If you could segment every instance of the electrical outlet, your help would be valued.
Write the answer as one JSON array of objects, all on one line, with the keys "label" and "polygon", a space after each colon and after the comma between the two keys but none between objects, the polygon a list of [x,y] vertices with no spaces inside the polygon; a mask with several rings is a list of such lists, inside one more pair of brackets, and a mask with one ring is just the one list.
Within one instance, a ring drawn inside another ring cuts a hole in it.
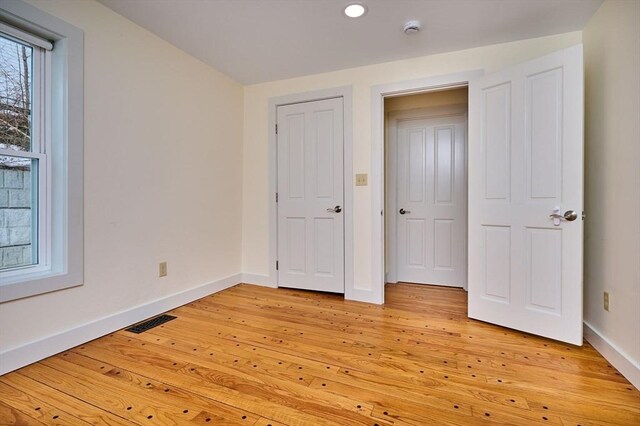
[{"label": "electrical outlet", "polygon": [[367,186],[368,182],[368,176],[365,172],[365,174],[356,174],[356,186]]},{"label": "electrical outlet", "polygon": [[165,261],[159,263],[159,277],[163,277],[167,276],[167,262]]},{"label": "electrical outlet", "polygon": [[609,293],[605,291],[604,294],[604,309],[607,311],[609,311],[609,305],[610,301],[609,297]]}]

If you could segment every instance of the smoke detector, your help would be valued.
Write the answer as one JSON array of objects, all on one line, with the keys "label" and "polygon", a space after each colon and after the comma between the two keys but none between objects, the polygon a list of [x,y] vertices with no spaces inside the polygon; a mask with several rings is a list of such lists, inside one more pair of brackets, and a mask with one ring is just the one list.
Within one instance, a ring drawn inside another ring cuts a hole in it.
[{"label": "smoke detector", "polygon": [[419,21],[413,20],[405,23],[404,28],[404,33],[408,35],[416,34],[420,31],[421,25]]}]

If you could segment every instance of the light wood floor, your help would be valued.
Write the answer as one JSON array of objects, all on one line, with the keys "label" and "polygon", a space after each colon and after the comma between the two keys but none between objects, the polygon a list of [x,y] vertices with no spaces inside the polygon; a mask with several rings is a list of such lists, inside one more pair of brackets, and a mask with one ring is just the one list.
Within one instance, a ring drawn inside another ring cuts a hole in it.
[{"label": "light wood floor", "polygon": [[488,422],[500,424],[640,425],[640,394],[588,344],[576,347],[467,319],[465,294],[462,290],[404,284],[387,286],[385,307],[345,301],[339,296],[308,292],[240,285],[171,311],[179,318],[139,335],[120,331],[0,377],[0,424],[137,424],[144,425],[167,424],[316,425],[391,425],[478,424]]}]

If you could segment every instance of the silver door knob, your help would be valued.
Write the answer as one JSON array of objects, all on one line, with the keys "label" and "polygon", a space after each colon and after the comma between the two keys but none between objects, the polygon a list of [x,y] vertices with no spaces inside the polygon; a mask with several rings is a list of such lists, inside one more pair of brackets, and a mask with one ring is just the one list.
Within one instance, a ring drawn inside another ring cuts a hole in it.
[{"label": "silver door knob", "polygon": [[399,211],[400,214],[402,215],[411,213],[411,212],[402,208]]},{"label": "silver door knob", "polygon": [[563,214],[561,214],[559,209],[557,206],[549,217],[555,220],[560,220],[573,221],[577,219],[578,215],[574,210],[568,210]]},{"label": "silver door knob", "polygon": [[329,208],[326,210],[327,212],[336,213],[340,213],[342,210],[340,205],[338,205],[333,208]]}]

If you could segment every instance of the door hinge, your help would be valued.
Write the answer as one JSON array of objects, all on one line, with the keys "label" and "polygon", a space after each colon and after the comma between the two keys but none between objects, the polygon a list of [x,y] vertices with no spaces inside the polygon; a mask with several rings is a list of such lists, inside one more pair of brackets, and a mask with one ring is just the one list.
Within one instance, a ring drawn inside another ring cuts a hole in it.
[{"label": "door hinge", "polygon": [[279,270],[279,261],[276,261],[276,270]]},{"label": "door hinge", "polygon": [[278,132],[278,124],[275,124],[275,133],[277,136]]},{"label": "door hinge", "polygon": [[275,196],[275,202],[278,203],[279,199],[278,193],[276,191]]}]

